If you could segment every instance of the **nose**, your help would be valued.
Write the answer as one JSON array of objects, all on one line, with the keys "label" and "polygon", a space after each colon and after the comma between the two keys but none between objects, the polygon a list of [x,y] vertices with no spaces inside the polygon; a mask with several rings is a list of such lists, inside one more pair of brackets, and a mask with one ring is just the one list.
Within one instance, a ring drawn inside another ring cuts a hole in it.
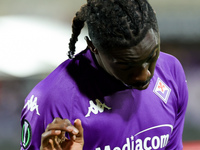
[{"label": "nose", "polygon": [[150,78],[151,74],[149,70],[147,69],[142,69],[142,70],[138,72],[137,76],[135,77],[135,81],[138,82],[144,82]]},{"label": "nose", "polygon": [[151,75],[151,73],[148,68],[148,66],[144,66],[144,67],[137,68],[134,72],[133,77],[132,75],[132,80],[136,83],[141,82],[145,82],[150,79]]}]

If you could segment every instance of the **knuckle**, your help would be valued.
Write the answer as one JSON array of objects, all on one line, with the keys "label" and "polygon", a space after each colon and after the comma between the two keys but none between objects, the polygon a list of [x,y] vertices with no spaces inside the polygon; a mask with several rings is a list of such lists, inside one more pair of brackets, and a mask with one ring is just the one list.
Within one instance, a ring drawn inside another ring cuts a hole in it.
[{"label": "knuckle", "polygon": [[46,130],[49,130],[50,126],[51,128],[52,123],[51,123],[47,125]]},{"label": "knuckle", "polygon": [[45,132],[41,134],[41,138],[44,139],[48,138],[49,134],[49,132]]},{"label": "knuckle", "polygon": [[63,124],[69,126],[71,125],[71,123],[69,119],[63,119],[64,123],[63,121]]},{"label": "knuckle", "polygon": [[42,133],[41,137],[44,138],[45,138],[45,135],[47,134],[43,133]]},{"label": "knuckle", "polygon": [[58,117],[54,118],[54,119],[52,123],[56,123],[62,120],[61,118]]}]

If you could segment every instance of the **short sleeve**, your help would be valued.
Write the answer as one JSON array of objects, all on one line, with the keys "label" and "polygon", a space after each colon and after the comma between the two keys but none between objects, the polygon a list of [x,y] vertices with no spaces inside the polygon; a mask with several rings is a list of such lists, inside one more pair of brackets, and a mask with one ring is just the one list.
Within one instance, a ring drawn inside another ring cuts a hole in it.
[{"label": "short sleeve", "polygon": [[21,150],[39,150],[41,138],[41,135],[44,131],[45,130],[44,126],[44,121],[45,119],[43,114],[45,114],[40,110],[42,109],[42,105],[40,105],[40,101],[42,100],[42,97],[33,91],[33,92],[30,93],[25,100],[25,102],[24,106],[22,110],[21,119],[21,140],[20,147],[21,145]]},{"label": "short sleeve", "polygon": [[[51,83],[51,86],[48,86],[50,81],[51,80],[43,80],[32,90],[25,100],[25,102],[24,106],[22,110],[21,119],[21,126],[22,130],[21,135],[21,150],[40,150],[41,138],[42,133],[44,133],[47,126],[50,123],[57,117],[70,119],[71,118],[70,114],[72,114],[71,111],[73,103],[66,101],[70,99],[70,98],[73,92],[66,88],[67,90],[60,90],[60,88],[56,87],[54,83]],[[72,93],[67,95],[71,95],[67,97],[66,98],[67,91]],[[59,84],[56,85],[59,86],[61,85]],[[62,108],[64,109],[59,109]]]}]

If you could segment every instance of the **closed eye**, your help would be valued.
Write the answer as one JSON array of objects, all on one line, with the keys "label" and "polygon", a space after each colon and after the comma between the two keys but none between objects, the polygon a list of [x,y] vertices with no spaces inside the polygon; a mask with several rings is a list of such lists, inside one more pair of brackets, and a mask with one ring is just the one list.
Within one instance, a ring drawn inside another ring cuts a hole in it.
[{"label": "closed eye", "polygon": [[147,62],[149,62],[155,58],[156,58],[158,50],[154,53],[152,53],[154,54],[150,56],[146,61]]},{"label": "closed eye", "polygon": [[132,66],[123,64],[120,64],[119,67],[119,69],[124,71],[128,70],[132,68]]}]

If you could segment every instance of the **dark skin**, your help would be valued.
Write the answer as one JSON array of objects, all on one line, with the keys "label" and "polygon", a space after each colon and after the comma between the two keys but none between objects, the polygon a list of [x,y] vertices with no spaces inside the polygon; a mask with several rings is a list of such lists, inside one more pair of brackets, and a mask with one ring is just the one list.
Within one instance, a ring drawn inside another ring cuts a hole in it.
[{"label": "dark skin", "polygon": [[[151,29],[147,33],[145,37],[138,45],[123,49],[119,49],[117,48],[109,51],[109,53],[103,53],[99,47],[95,47],[93,43],[86,36],[86,41],[90,49],[94,54],[97,61],[100,67],[101,67],[108,73],[125,84],[135,89],[141,90],[145,90],[149,86],[151,78],[153,77],[155,68],[156,62],[159,56],[160,48],[159,35]],[[64,119],[56,118],[52,123],[48,125],[45,131],[42,135],[41,146],[40,150],[82,150],[84,145],[83,132],[83,128],[79,119],[78,118],[75,122],[73,126],[68,119]],[[65,132],[69,133],[70,139],[65,138]]]},{"label": "dark skin", "polygon": [[95,47],[91,41],[87,38],[86,38],[88,45],[90,49],[94,54],[99,65],[108,73],[125,84],[135,89],[142,90],[146,89],[148,86],[152,77],[153,77],[155,67],[157,59],[159,55],[160,49],[160,45],[158,33],[155,33],[151,28],[147,33],[145,37],[138,45],[130,47],[130,48],[123,49],[119,49],[117,48],[109,51],[109,53],[103,53],[100,48]]},{"label": "dark skin", "polygon": [[[47,127],[45,131],[42,135],[41,144],[40,150],[82,150],[83,148],[84,142],[83,133],[83,129],[81,124],[81,120],[77,119],[75,121],[73,126],[70,121],[67,119],[55,118],[52,123],[50,123]],[[66,138],[65,135],[66,131],[69,135],[70,139]]]}]

